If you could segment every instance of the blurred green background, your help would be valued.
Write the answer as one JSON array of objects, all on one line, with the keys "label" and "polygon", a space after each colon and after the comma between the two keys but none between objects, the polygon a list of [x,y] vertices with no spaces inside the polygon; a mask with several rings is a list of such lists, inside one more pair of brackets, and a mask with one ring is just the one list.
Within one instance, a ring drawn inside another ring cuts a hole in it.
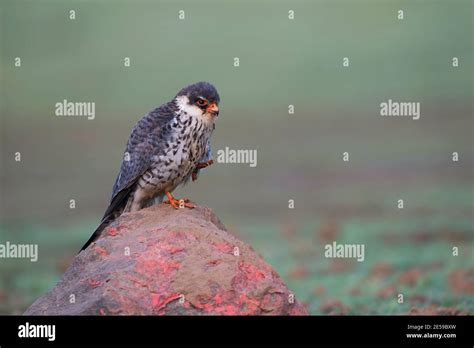
[{"label": "blurred green background", "polygon": [[[171,99],[181,87],[203,79],[216,85],[221,96],[220,115],[213,139],[214,154],[220,148],[258,149],[258,165],[254,169],[245,164],[215,164],[194,182],[175,192],[212,208],[231,231],[251,244],[274,267],[312,314],[383,314],[408,313],[412,308],[447,307],[473,313],[474,254],[473,69],[473,1],[129,1],[0,1],[1,22],[1,206],[0,243],[39,243],[39,261],[0,259],[0,314],[21,313],[39,296],[52,287],[99,222],[106,207],[131,127],[149,110]],[[421,102],[421,120],[379,116],[379,104],[388,100]],[[325,259],[324,244],[333,242],[365,244],[365,261]],[[96,118],[54,116],[54,104],[63,100],[96,102]],[[396,303],[397,292],[406,295],[404,304]],[[451,67],[452,57],[459,57],[459,68]],[[404,210],[397,209],[398,198],[406,201]],[[350,58],[350,67],[342,67],[343,56]],[[14,162],[14,152],[21,152],[22,162]],[[240,68],[233,67],[233,57],[240,57]],[[295,114],[288,115],[288,104],[295,104]],[[350,152],[350,162],[341,160],[344,151]],[[459,163],[451,160],[453,151],[459,152]],[[69,10],[76,10],[76,20],[69,20]],[[185,10],[185,20],[178,20],[178,10]],[[295,20],[288,20],[288,10],[295,10]],[[14,67],[14,57],[21,57],[21,67]],[[131,67],[124,67],[124,57],[131,57]],[[76,199],[76,209],[69,209],[69,199]],[[295,199],[295,209],[288,209],[288,199]],[[459,247],[460,255],[452,257],[452,247]],[[399,9],[404,10],[404,20],[396,19]]]}]

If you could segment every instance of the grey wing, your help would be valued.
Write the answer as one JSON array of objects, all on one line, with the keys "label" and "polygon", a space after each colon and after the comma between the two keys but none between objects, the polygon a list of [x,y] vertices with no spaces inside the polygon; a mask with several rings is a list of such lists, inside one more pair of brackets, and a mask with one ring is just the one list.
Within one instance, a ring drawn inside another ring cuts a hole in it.
[{"label": "grey wing", "polygon": [[125,150],[121,168],[114,185],[111,200],[122,190],[134,183],[149,167],[154,148],[153,141],[149,141],[154,137],[158,138],[163,130],[165,125],[171,121],[175,115],[176,107],[174,103],[170,102],[159,107],[146,114],[135,126],[132,131]]},{"label": "grey wing", "polygon": [[163,131],[165,126],[174,118],[175,103],[167,103],[147,114],[137,123],[133,129],[127,144],[120,170],[114,185],[110,204],[104,215],[104,219],[119,207],[126,203],[126,201],[135,184],[139,179],[150,167],[153,155],[157,152],[156,143],[153,138],[158,138]]},{"label": "grey wing", "polygon": [[85,249],[94,241],[99,237],[104,228],[117,217],[117,213],[121,214],[121,209],[125,206],[137,180],[141,177],[149,167],[152,158],[159,145],[156,140],[162,137],[166,125],[174,118],[177,108],[175,102],[170,102],[155,109],[143,117],[135,126],[127,144],[120,171],[115,182],[110,203],[99,225],[88,240],[84,245],[81,250]]},{"label": "grey wing", "polygon": [[149,143],[146,138],[140,142],[134,143],[130,141],[127,145],[120,170],[114,185],[112,194],[111,201],[116,197],[118,193],[127,188],[132,186],[146,171],[149,168],[153,149],[150,143]]},{"label": "grey wing", "polygon": [[[136,181],[140,177],[143,170],[146,170],[149,149],[147,149],[146,141],[137,145],[130,154],[130,160],[124,160],[114,186],[114,193],[110,203],[99,225],[88,240],[83,246],[81,250],[85,249],[100,236],[101,232],[123,211],[119,210],[124,207]],[[126,158],[127,154],[127,151],[132,148],[130,139],[126,151]]]}]

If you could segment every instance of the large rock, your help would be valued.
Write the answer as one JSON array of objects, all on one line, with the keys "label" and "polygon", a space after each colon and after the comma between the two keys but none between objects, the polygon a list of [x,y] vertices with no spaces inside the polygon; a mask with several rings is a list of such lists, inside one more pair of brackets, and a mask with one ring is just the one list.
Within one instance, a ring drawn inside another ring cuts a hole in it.
[{"label": "large rock", "polygon": [[103,231],[102,236],[84,251],[77,255],[59,282],[46,294],[37,300],[24,314],[31,315],[107,315],[111,314],[142,315],[303,315],[308,313],[288,289],[278,275],[252,248],[229,233],[209,208],[201,207],[175,210],[168,205],[161,204],[133,213],[125,214]]}]

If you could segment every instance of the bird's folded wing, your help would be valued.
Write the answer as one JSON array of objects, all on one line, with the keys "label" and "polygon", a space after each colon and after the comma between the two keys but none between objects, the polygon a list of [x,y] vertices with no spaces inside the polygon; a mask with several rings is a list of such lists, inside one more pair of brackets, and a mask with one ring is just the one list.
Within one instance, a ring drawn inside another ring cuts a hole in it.
[{"label": "bird's folded wing", "polygon": [[159,150],[159,143],[155,140],[160,137],[166,125],[174,118],[176,109],[175,105],[169,103],[163,105],[147,114],[137,123],[133,129],[127,144],[120,170],[114,185],[110,204],[104,216],[104,218],[111,214],[114,210],[118,208],[128,196],[135,184],[139,179],[151,166],[152,158]]}]

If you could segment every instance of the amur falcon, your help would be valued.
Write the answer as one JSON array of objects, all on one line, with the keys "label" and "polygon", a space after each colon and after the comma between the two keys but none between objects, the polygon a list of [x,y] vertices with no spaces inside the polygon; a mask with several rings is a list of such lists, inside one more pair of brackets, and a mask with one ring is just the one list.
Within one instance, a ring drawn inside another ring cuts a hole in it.
[{"label": "amur falcon", "polygon": [[172,100],[149,112],[135,125],[128,140],[120,170],[115,182],[110,203],[98,227],[81,250],[85,249],[98,238],[103,229],[124,212],[133,212],[163,201],[164,196],[167,196],[169,204],[176,209],[185,207],[194,208],[193,204],[187,199],[178,200],[172,196],[173,190],[180,185],[188,182],[190,178],[195,181],[200,170],[213,163],[210,142],[210,138],[215,126],[215,121],[219,113],[218,107],[220,100],[218,92],[212,84],[205,82],[198,82],[182,89]]}]

